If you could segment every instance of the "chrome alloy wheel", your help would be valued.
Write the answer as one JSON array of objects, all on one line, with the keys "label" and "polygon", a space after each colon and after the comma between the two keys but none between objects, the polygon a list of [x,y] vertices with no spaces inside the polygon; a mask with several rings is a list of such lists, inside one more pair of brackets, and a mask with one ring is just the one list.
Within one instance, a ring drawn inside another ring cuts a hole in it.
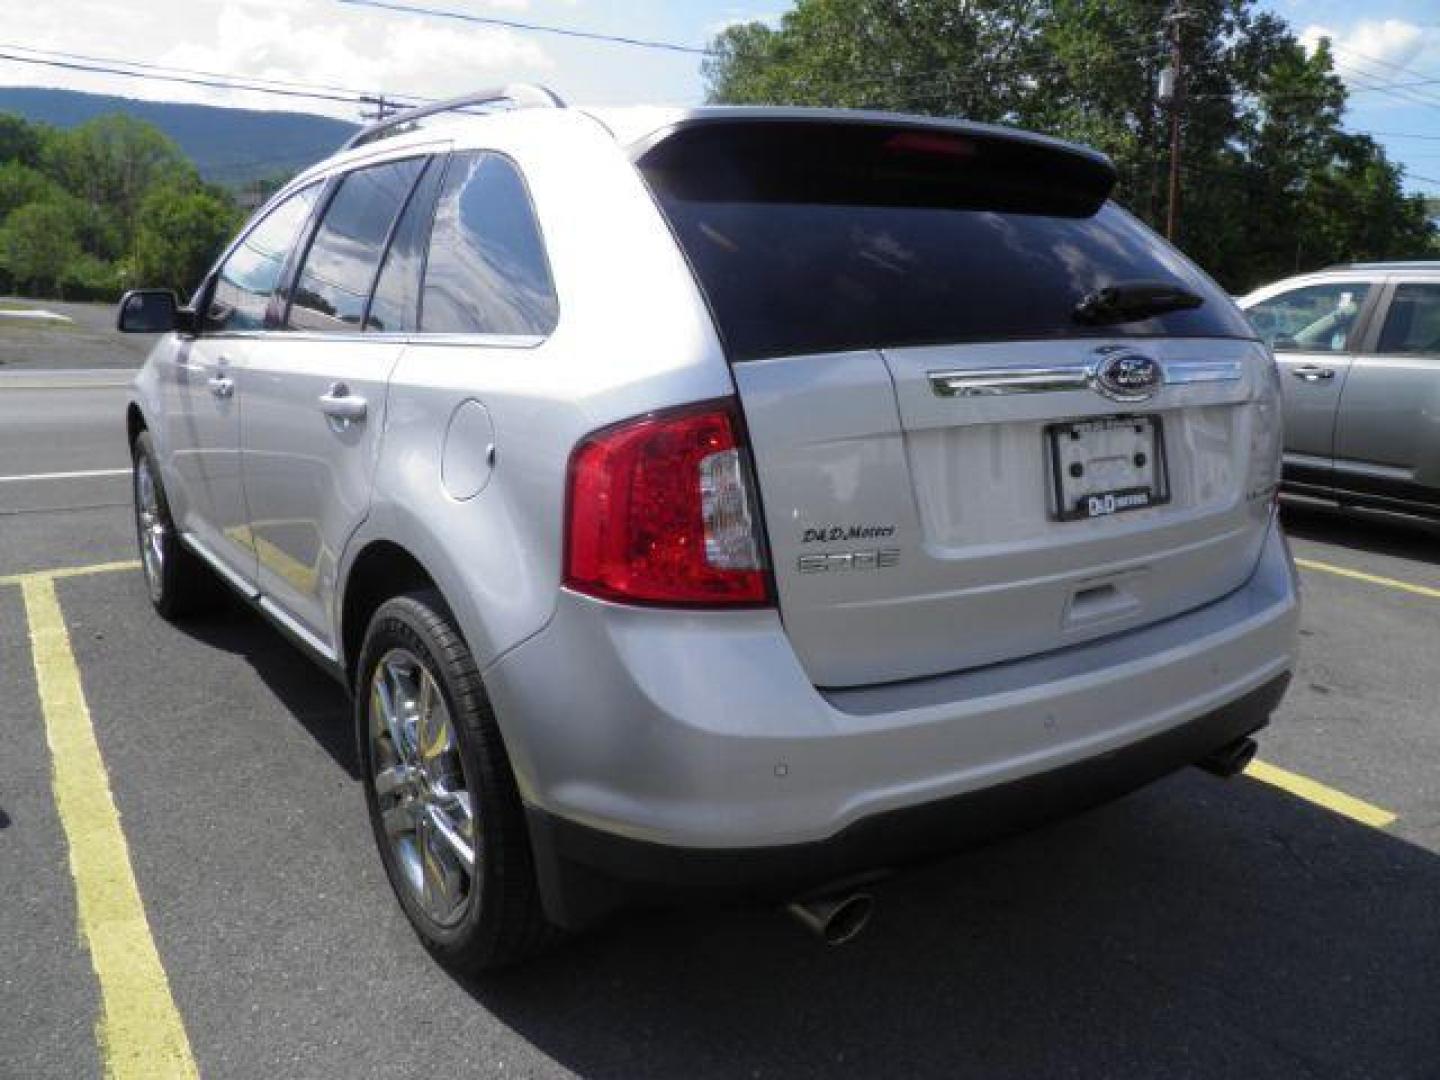
[{"label": "chrome alloy wheel", "polygon": [[475,813],[449,711],[434,676],[409,650],[397,648],[386,652],[373,671],[368,702],[368,726],[374,786],[380,815],[399,873],[424,912],[439,926],[451,927],[462,919],[472,894],[478,890],[477,861],[480,855]]},{"label": "chrome alloy wheel", "polygon": [[137,538],[147,585],[153,599],[159,600],[164,589],[164,573],[165,551],[168,529],[160,502],[157,485],[149,457],[141,454],[136,463],[135,491]]}]

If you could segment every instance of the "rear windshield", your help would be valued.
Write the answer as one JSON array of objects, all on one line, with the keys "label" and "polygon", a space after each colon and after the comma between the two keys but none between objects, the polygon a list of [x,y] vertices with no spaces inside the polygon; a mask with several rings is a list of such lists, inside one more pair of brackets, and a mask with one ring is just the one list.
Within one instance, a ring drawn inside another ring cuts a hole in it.
[{"label": "rear windshield", "polygon": [[[640,158],[639,165],[693,267],[733,360],[878,347],[1075,336],[1254,337],[1254,332],[1218,287],[1126,212],[1105,200],[1114,176],[1102,160],[1049,145],[882,125],[769,122],[742,124],[708,123],[674,133]],[[1095,290],[1118,281],[1173,282],[1204,298],[1202,306],[1124,324],[1085,326],[1071,316],[1078,302]]]}]

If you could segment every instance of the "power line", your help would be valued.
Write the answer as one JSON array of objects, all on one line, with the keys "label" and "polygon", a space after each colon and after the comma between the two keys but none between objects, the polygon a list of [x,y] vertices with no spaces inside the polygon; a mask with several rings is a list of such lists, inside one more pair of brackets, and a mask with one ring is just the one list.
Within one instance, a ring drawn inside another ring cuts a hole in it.
[{"label": "power line", "polygon": [[1397,82],[1385,84],[1389,89],[1406,89],[1424,86],[1431,86],[1440,84],[1440,76],[1433,76],[1406,82]]},{"label": "power line", "polygon": [[1356,50],[1348,46],[1338,44],[1331,40],[1331,46],[1338,51],[1344,52],[1375,65],[1410,74],[1426,74],[1416,70],[1407,63],[1399,63]]},{"label": "power line", "polygon": [[[1424,97],[1420,96],[1414,91],[1402,91],[1399,84],[1380,82],[1363,82],[1355,85],[1351,92],[1359,93],[1370,92],[1379,92],[1406,104],[1432,108],[1440,107],[1440,98]],[[1355,80],[1357,76],[1374,80],[1377,76],[1353,70],[1349,76],[1341,76],[1348,84]]]},{"label": "power line", "polygon": [[1435,134],[1408,132],[1389,132],[1367,129],[1353,129],[1358,133],[1366,134],[1376,137],[1387,138],[1410,139],[1428,141],[1440,141],[1440,134]]},{"label": "power line", "polygon": [[1440,106],[1440,99],[1425,96],[1414,90],[1400,92],[1401,84],[1393,83],[1393,78],[1373,69],[1384,68],[1412,75],[1422,74],[1404,66],[1370,56],[1344,46],[1334,45],[1336,51],[1356,59],[1345,64],[1353,74],[1370,81],[1373,85],[1362,84],[1361,90],[1377,90],[1404,102],[1432,107]]},{"label": "power line", "polygon": [[286,97],[339,102],[351,105],[359,105],[359,95],[339,95],[320,90],[298,90],[247,83],[228,77],[199,77],[176,74],[172,75],[127,70],[119,67],[85,62],[22,56],[12,52],[0,51],[0,59],[18,63],[58,68],[80,72],[99,73],[141,79],[155,80],[213,88],[238,90]]},{"label": "power line", "polygon": [[[170,67],[116,58],[58,51],[0,42],[0,60],[81,71],[297,98],[309,98],[362,106],[371,93],[338,85],[233,75],[203,70]],[[906,72],[899,79],[936,78],[952,90],[988,82],[990,76],[946,70]],[[1160,55],[1153,49],[1105,58],[1106,63],[1079,65],[1084,74],[1111,69]],[[1397,132],[1352,127],[1351,132],[1385,138],[1440,141],[1440,135],[1416,132]],[[1074,67],[1073,61],[1052,54],[1046,64],[1031,66],[1025,74],[1058,73]],[[385,95],[386,109],[437,100],[415,94]],[[1016,56],[994,66],[990,71],[1027,67],[1028,59]],[[853,82],[886,81],[882,76],[870,76]],[[29,53],[43,53],[44,57],[15,55],[17,49]],[[1192,93],[1191,97],[1227,97],[1231,94],[1209,95]],[[355,4],[360,0],[338,0]],[[1292,96],[1306,96],[1306,92],[1298,92]],[[390,5],[403,10],[420,10]],[[1408,70],[1392,64],[1398,70]]]},{"label": "power line", "polygon": [[[111,56],[103,56],[40,48],[22,44],[0,42],[0,49],[19,50],[28,53],[75,62],[86,62],[109,65],[116,64],[145,71],[209,78],[230,79],[253,83],[262,83],[284,88],[321,91],[360,96],[367,92],[347,87],[330,84],[302,82],[258,76],[236,75],[230,73],[184,68],[137,61]],[[401,95],[419,101],[429,101],[412,95]]]},{"label": "power line", "polygon": [[[1365,63],[1371,69],[1377,67],[1411,75],[1423,75],[1427,74],[1409,66],[1359,51],[1348,46],[1337,43],[1332,39],[1327,39],[1334,51],[1345,54]],[[1440,105],[1440,99],[1411,97],[1391,93],[1395,98],[1415,104]],[[1340,62],[1355,70],[1357,74],[1369,79],[1384,79],[1386,76],[1359,68],[1355,62]],[[1363,90],[1377,89],[1389,93],[1408,84],[1391,83],[1383,87],[1362,87]],[[1420,85],[1440,81],[1424,79],[1412,85]]]},{"label": "power line", "polygon": [[389,2],[385,0],[336,0],[342,4],[498,27],[534,33],[542,33],[569,38],[686,54],[705,56],[714,55],[711,49],[660,40],[637,38],[488,16],[482,16],[469,13]]}]

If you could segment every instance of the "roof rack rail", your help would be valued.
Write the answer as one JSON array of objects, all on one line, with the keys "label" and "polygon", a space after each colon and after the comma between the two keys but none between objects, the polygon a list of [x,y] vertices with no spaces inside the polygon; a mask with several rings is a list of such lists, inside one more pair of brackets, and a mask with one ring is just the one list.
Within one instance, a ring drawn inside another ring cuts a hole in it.
[{"label": "roof rack rail", "polygon": [[542,85],[526,83],[510,83],[400,112],[363,128],[342,145],[341,151],[364,145],[397,133],[407,125],[433,115],[464,110],[471,107],[509,102],[512,108],[565,108],[565,103],[555,92]]},{"label": "roof rack rail", "polygon": [[1411,260],[1363,261],[1334,264],[1323,269],[1327,271],[1344,270],[1418,269],[1433,269],[1440,268],[1440,260],[1409,259]]}]

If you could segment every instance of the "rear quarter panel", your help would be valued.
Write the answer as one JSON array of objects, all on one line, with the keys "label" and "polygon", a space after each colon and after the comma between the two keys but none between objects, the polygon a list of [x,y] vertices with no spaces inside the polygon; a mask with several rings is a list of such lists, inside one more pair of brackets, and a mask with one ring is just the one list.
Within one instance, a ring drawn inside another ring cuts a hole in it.
[{"label": "rear quarter panel", "polygon": [[[601,124],[581,114],[532,110],[522,116],[500,115],[455,136],[455,149],[490,149],[510,156],[525,177],[544,238],[559,302],[559,325],[544,341],[476,335],[416,336],[407,346],[391,378],[384,440],[369,517],[348,545],[341,580],[365,546],[381,538],[400,545],[417,558],[438,583],[482,669],[545,626],[554,613],[562,574],[566,473],[570,452],[580,438],[598,428],[651,410],[734,393],[729,370],[692,276],[636,170]],[[451,418],[464,401],[478,402],[489,415],[495,462],[478,493],[460,498],[442,479],[442,458],[484,471],[489,448],[473,426],[446,449]]]}]

